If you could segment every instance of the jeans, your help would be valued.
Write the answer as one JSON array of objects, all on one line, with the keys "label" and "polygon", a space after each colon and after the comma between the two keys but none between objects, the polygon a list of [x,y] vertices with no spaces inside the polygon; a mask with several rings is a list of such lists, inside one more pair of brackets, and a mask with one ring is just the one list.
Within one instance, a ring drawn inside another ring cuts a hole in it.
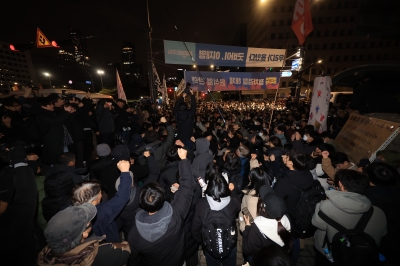
[{"label": "jeans", "polygon": [[205,250],[204,249],[204,254],[206,258],[207,266],[220,266],[222,262],[222,265],[225,266],[236,266],[236,260],[237,250],[235,245],[235,248],[231,250],[231,251],[227,257],[220,259],[215,258]]}]

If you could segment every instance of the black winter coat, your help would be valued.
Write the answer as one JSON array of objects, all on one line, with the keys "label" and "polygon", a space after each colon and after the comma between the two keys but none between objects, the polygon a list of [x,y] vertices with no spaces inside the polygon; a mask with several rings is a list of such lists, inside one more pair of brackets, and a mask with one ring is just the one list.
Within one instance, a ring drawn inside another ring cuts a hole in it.
[{"label": "black winter coat", "polygon": [[115,183],[120,175],[120,172],[117,166],[118,162],[110,156],[100,157],[93,162],[90,168],[89,175],[90,173],[90,179],[96,179],[100,181],[104,189],[107,194],[110,200],[116,194]]},{"label": "black winter coat", "polygon": [[163,188],[165,190],[166,200],[171,203],[173,197],[173,193],[171,192],[170,188],[172,184],[177,183],[177,180],[176,175],[179,170],[179,161],[173,161],[175,162],[170,162],[165,165],[165,167],[159,177],[158,182]]},{"label": "black winter coat", "polygon": [[191,205],[195,183],[193,177],[189,160],[186,159],[179,162],[180,181],[180,185],[179,189],[176,193],[175,198],[171,205],[173,211],[172,216],[167,229],[163,236],[153,242],[149,242],[142,237],[138,231],[136,225],[133,226],[129,233],[128,241],[131,248],[131,253],[128,265],[132,266],[136,265],[145,266],[157,266],[161,265],[166,266],[172,266],[183,265],[184,261],[184,222]]},{"label": "black winter coat", "polygon": [[196,105],[195,96],[191,94],[191,109],[189,110],[180,110],[179,108],[184,99],[182,97],[178,99],[175,105],[175,108],[174,113],[175,113],[178,130],[178,139],[179,139],[183,142],[189,140],[193,134],[194,122],[194,118],[196,110]]},{"label": "black winter coat", "polygon": [[63,153],[64,149],[64,131],[63,124],[70,115],[70,113],[63,111],[61,111],[58,117],[55,112],[49,111],[41,108],[36,116],[36,120],[38,128],[43,140],[42,155],[41,159],[44,163],[49,164],[56,164],[58,156]]}]

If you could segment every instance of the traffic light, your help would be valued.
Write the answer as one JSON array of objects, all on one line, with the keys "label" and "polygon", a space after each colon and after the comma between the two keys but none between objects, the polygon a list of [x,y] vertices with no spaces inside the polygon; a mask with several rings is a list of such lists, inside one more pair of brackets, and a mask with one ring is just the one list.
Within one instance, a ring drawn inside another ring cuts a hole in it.
[{"label": "traffic light", "polygon": [[268,70],[268,72],[273,72],[273,68],[271,66]]}]

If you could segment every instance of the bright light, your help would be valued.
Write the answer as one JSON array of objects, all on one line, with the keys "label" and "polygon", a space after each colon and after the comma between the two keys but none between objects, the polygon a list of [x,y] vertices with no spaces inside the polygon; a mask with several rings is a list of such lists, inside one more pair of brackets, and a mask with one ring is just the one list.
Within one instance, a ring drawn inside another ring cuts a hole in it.
[{"label": "bright light", "polygon": [[65,88],[66,86],[67,85],[62,86]]},{"label": "bright light", "polygon": [[143,99],[143,96],[141,96],[141,99]]},{"label": "bright light", "polygon": [[317,63],[322,63],[322,60],[318,60]]},{"label": "bright light", "polygon": [[50,75],[50,74],[46,72],[42,74],[46,75],[45,76],[49,77]]},{"label": "bright light", "polygon": [[18,83],[16,82],[13,84],[18,85]]},{"label": "bright light", "polygon": [[97,73],[101,75],[105,73],[104,72],[103,70],[97,70]]},{"label": "bright light", "polygon": [[196,65],[193,65],[193,68],[196,68]]},{"label": "bright light", "polygon": [[261,0],[262,3],[266,1],[267,0]]},{"label": "bright light", "polygon": [[212,68],[214,68],[214,65],[209,66]]}]

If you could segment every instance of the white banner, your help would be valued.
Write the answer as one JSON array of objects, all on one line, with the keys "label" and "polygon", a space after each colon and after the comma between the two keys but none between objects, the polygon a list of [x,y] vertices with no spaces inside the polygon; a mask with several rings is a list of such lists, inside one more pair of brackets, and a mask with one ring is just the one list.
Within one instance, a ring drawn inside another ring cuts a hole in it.
[{"label": "white banner", "polygon": [[327,120],[329,105],[331,94],[331,88],[332,82],[330,76],[326,76],[322,77],[316,77],[314,81],[314,85],[311,102],[309,118],[308,123],[309,125],[313,125],[315,129],[319,132],[327,131]]},{"label": "white banner", "polygon": [[127,101],[127,100],[120,78],[118,71],[117,69],[116,71],[117,87],[117,93],[118,99],[121,99],[125,101],[126,103]]}]

